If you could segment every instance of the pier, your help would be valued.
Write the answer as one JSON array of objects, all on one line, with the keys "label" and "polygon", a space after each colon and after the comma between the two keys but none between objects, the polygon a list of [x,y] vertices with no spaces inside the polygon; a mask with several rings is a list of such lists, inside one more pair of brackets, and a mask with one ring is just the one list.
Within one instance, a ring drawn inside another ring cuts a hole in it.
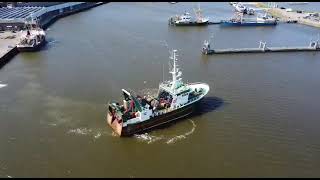
[{"label": "pier", "polygon": [[204,45],[202,49],[202,53],[206,55],[217,54],[221,54],[240,53],[258,53],[277,52],[288,52],[307,51],[320,51],[320,46],[319,39],[316,41],[310,41],[309,46],[305,46],[287,47],[267,47],[266,42],[259,41],[259,47],[257,48],[237,48],[217,49],[211,49],[210,44],[210,42],[206,41],[205,40]]}]

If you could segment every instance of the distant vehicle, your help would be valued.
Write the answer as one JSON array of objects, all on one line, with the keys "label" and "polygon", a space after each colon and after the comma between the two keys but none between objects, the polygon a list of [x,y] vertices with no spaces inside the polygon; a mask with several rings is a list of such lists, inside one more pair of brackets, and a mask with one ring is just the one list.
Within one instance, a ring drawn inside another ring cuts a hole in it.
[{"label": "distant vehicle", "polygon": [[252,8],[247,8],[246,10],[246,14],[250,15],[254,15],[255,13],[254,9]]},{"label": "distant vehicle", "polygon": [[288,20],[287,23],[297,23],[299,21],[295,20]]},{"label": "distant vehicle", "polygon": [[280,9],[287,9],[284,7],[280,7]]},{"label": "distant vehicle", "polygon": [[294,11],[290,8],[286,9],[286,12],[290,12]]},{"label": "distant vehicle", "polygon": [[229,2],[229,4],[233,6],[237,4],[237,2]]},{"label": "distant vehicle", "polygon": [[297,5],[308,4],[308,2],[290,2],[287,4],[293,5]]},{"label": "distant vehicle", "polygon": [[295,11],[298,13],[302,13],[302,11],[300,10]]},{"label": "distant vehicle", "polygon": [[239,3],[235,6],[236,11],[244,13],[242,12],[246,11],[246,7]]}]

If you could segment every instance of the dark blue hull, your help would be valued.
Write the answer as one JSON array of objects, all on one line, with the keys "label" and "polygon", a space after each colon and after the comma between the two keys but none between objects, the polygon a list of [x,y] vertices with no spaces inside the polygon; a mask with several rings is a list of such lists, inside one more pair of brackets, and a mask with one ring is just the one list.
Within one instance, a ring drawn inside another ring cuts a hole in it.
[{"label": "dark blue hull", "polygon": [[268,22],[264,23],[252,22],[235,22],[225,21],[221,21],[221,26],[272,26],[277,25],[277,22]]}]

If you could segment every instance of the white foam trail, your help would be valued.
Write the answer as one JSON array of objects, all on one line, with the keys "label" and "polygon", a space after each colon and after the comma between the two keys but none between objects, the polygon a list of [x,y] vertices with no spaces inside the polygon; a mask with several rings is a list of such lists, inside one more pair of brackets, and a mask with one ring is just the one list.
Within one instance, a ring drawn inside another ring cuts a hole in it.
[{"label": "white foam trail", "polygon": [[135,134],[134,137],[141,141],[146,142],[149,144],[153,143],[160,140],[164,140],[166,143],[167,144],[172,144],[178,141],[179,140],[187,138],[187,136],[191,135],[195,130],[196,126],[194,122],[195,121],[190,120],[190,121],[192,124],[192,129],[189,131],[181,135],[178,135],[172,138],[167,138],[163,136],[154,136],[147,133],[141,134]]},{"label": "white foam trail", "polygon": [[8,85],[6,84],[0,84],[0,88],[6,87]]},{"label": "white foam trail", "polygon": [[8,178],[12,178],[12,176],[7,175]]},{"label": "white foam trail", "polygon": [[87,135],[91,133],[93,131],[91,129],[83,128],[78,128],[76,129],[72,129],[67,132],[70,133],[71,133],[83,135]]},{"label": "white foam trail", "polygon": [[86,135],[93,136],[94,139],[98,139],[99,138],[103,135],[106,135],[113,136],[113,133],[109,133],[104,131],[101,132],[100,130],[94,130],[86,128],[79,128],[75,129],[72,129],[67,132],[68,134],[73,133],[71,134],[82,135]]},{"label": "white foam trail", "polygon": [[53,44],[57,42],[57,40],[53,40],[48,42],[50,43],[48,44]]},{"label": "white foam trail", "polygon": [[99,132],[93,137],[96,139],[100,137],[101,135],[101,133]]},{"label": "white foam trail", "polygon": [[193,133],[196,127],[195,123],[191,120],[189,121],[191,122],[193,126],[191,130],[182,135],[179,135],[169,139],[169,140],[166,141],[167,144],[171,144],[177,142],[178,140],[185,139],[185,138]]},{"label": "white foam trail", "polygon": [[147,142],[149,144],[157,141],[163,139],[162,135],[161,137],[159,137],[150,135],[147,133],[143,133],[145,134],[136,134],[133,136],[140,140]]}]

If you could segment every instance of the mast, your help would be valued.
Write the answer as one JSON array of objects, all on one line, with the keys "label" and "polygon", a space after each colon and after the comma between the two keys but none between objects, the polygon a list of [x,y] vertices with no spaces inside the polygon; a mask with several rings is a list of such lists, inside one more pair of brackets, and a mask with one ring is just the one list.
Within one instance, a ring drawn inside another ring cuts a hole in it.
[{"label": "mast", "polygon": [[170,58],[171,59],[173,60],[173,67],[170,73],[172,74],[172,84],[171,88],[173,91],[174,92],[175,92],[176,84],[176,80],[177,82],[176,77],[177,70],[176,67],[176,60],[177,60],[176,56],[177,56],[176,54],[177,50],[172,50],[172,54]]},{"label": "mast", "polygon": [[198,4],[198,8],[197,11],[194,7],[193,9],[195,13],[197,20],[197,21],[201,21],[202,19],[201,11],[199,2]]},{"label": "mast", "polygon": [[172,83],[171,88],[175,94],[175,91],[177,87],[180,83],[178,82],[181,82],[182,78],[178,78],[181,77],[182,73],[182,72],[178,70],[180,69],[176,67],[179,65],[176,64],[177,58],[178,55],[176,54],[177,50],[172,50],[172,55],[171,53],[170,59],[174,60],[173,61],[173,67],[171,71],[170,72],[172,75]]}]

